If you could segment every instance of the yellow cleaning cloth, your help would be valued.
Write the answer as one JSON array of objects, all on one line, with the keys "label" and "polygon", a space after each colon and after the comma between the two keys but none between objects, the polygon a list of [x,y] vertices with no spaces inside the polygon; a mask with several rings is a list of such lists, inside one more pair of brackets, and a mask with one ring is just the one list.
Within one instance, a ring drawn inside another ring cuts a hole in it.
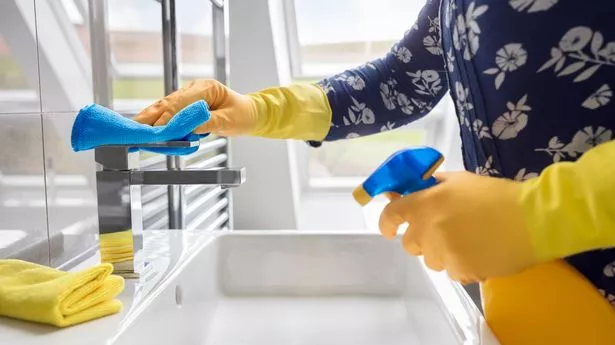
[{"label": "yellow cleaning cloth", "polygon": [[100,243],[101,259],[102,263],[118,263],[133,260],[134,254],[132,229],[120,232],[101,234],[99,239]]},{"label": "yellow cleaning cloth", "polygon": [[124,289],[124,279],[118,276],[112,275],[113,267],[109,264],[103,264],[78,272],[65,272],[45,266],[18,260],[0,260],[0,315],[30,321],[54,325],[60,327],[66,327],[119,312],[123,306],[119,300],[113,299]]}]

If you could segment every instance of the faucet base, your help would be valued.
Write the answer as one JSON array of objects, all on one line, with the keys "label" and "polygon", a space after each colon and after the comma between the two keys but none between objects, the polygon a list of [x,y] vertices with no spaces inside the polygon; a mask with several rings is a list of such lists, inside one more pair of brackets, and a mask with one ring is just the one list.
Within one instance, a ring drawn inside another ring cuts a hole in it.
[{"label": "faucet base", "polygon": [[110,233],[104,233],[99,235],[101,258],[101,262],[105,263],[109,263],[113,265],[113,274],[121,276],[128,279],[135,279],[139,278],[135,264],[135,254],[139,252],[143,247],[143,233],[128,228],[128,230],[118,231]]},{"label": "faucet base", "polygon": [[140,275],[136,272],[134,270],[134,262],[132,261],[123,261],[125,262],[114,263],[112,264],[114,269],[113,274],[120,276],[126,279],[139,279]]}]

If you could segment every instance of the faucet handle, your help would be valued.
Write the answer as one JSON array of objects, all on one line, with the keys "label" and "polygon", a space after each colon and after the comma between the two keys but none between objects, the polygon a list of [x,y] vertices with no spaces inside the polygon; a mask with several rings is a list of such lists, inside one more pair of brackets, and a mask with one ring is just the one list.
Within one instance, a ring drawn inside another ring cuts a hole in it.
[{"label": "faucet handle", "polygon": [[176,141],[153,142],[151,143],[129,144],[120,144],[104,145],[99,147],[112,148],[184,148],[195,147],[200,145],[200,140],[178,140]]}]

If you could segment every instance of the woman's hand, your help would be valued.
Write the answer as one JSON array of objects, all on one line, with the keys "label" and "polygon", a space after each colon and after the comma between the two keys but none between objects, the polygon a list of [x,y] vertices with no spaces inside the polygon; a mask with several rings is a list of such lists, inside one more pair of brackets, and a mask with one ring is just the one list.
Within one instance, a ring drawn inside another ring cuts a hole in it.
[{"label": "woman's hand", "polygon": [[243,95],[234,91],[215,80],[196,80],[185,87],[169,95],[145,109],[132,119],[138,122],[155,126],[165,125],[181,109],[199,100],[204,100],[208,105],[211,112],[210,120],[198,127],[194,132],[198,134],[212,133],[223,136],[248,135],[279,139],[313,140],[319,141],[324,139],[330,128],[332,114],[326,95],[319,86],[308,84],[292,84],[286,87],[274,87]]},{"label": "woman's hand", "polygon": [[204,100],[208,105],[211,112],[211,119],[194,130],[196,134],[213,133],[224,136],[247,134],[254,130],[258,119],[255,105],[249,96],[241,95],[215,80],[197,80],[184,87],[172,93],[143,110],[133,119],[138,122],[155,126],[165,125],[181,109],[199,100]]},{"label": "woman's hand", "polygon": [[402,197],[393,198],[381,215],[379,224],[382,235],[389,239],[394,238],[400,225],[408,222],[409,225],[402,238],[403,247],[412,255],[423,255],[427,266],[437,271],[446,270],[451,278],[466,283],[485,280],[493,277],[514,274],[536,263],[536,259],[518,199],[521,183],[508,180],[481,176],[466,172],[441,174],[437,176],[439,183],[429,189]]}]

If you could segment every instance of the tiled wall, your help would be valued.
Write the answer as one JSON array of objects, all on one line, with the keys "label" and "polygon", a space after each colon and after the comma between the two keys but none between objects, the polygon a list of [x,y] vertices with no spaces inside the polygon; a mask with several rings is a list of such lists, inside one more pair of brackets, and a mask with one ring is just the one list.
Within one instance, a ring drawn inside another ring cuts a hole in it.
[{"label": "tiled wall", "polygon": [[[50,0],[2,0],[0,7],[0,258],[13,257],[58,267],[96,244],[97,225],[96,210],[95,167],[92,153],[74,154],[70,146],[71,125],[80,105],[93,101],[89,76],[89,66],[78,66],[74,61],[76,53],[66,53],[75,48],[67,45],[69,39],[58,39],[59,35],[77,34],[62,28],[54,7],[62,1]],[[83,48],[82,55],[88,52]]]},{"label": "tiled wall", "polygon": [[[0,0],[0,258],[14,257],[59,267],[96,245],[97,219],[94,152],[73,153],[70,146],[71,127],[77,112],[84,105],[93,101],[93,81],[91,76],[90,37],[86,0]],[[134,113],[163,95],[161,12],[160,4],[152,0],[107,0],[109,22],[120,28],[106,34],[109,39],[114,60],[112,75],[114,108],[120,112]],[[184,23],[177,29],[182,38],[179,70],[193,70],[184,78],[212,77],[208,74],[191,66],[212,64],[211,29],[208,22],[211,17],[211,6],[208,1],[191,0],[178,2],[178,22]],[[190,23],[192,13],[202,13],[202,22]],[[142,74],[144,65],[149,72],[145,85]],[[142,24],[147,30],[131,29]]]}]

